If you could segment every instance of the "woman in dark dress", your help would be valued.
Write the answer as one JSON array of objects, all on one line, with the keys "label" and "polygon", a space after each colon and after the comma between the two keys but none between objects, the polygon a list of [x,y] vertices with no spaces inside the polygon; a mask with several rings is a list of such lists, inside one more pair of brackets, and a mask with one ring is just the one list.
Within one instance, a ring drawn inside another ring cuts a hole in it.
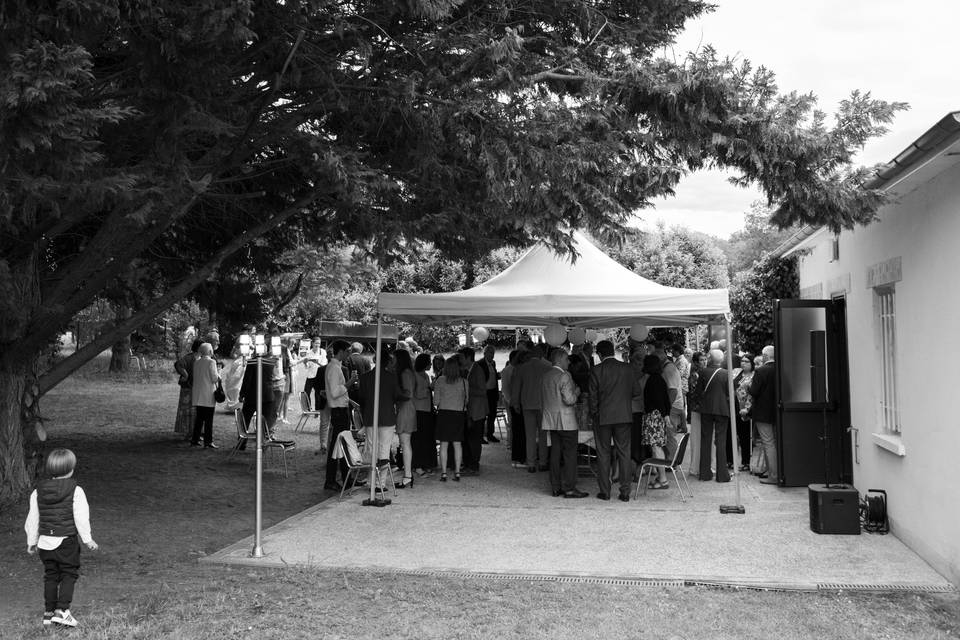
[{"label": "woman in dark dress", "polygon": [[[663,458],[666,440],[665,423],[669,417],[671,406],[667,385],[661,374],[662,365],[658,356],[652,354],[645,357],[643,361],[643,370],[647,377],[643,392],[644,406],[644,412],[642,438],[642,444],[652,446],[654,457]],[[652,489],[662,489],[668,487],[665,468],[658,468],[658,478],[648,486]]]},{"label": "woman in dark dress", "polygon": [[[739,471],[749,471],[749,463],[751,451],[752,427],[752,420],[750,416],[752,407],[752,398],[749,394],[749,390],[754,374],[753,355],[745,352],[741,357],[741,367],[734,380],[734,385],[736,400],[736,426],[738,442],[740,450],[740,464]],[[732,455],[727,459],[733,461]]]},{"label": "woman in dark dress", "polygon": [[198,339],[194,339],[191,345],[190,350],[174,363],[175,370],[179,375],[180,390],[175,424],[174,431],[189,440],[192,435],[195,418],[195,412],[192,397],[193,366],[198,357],[198,351],[202,341]]},{"label": "woman in dark dress", "polygon": [[522,412],[519,407],[519,398],[513,396],[513,379],[520,367],[530,359],[530,352],[516,350],[511,353],[511,373],[508,379],[509,408],[511,420],[511,461],[516,464],[525,465],[526,461],[526,436]]},{"label": "woman in dark dress", "polygon": [[435,429],[436,437],[440,442],[440,451],[441,481],[447,481],[446,471],[448,452],[448,443],[452,444],[454,456],[454,480],[459,482],[462,459],[462,443],[464,436],[468,395],[466,379],[461,376],[459,358],[455,355],[446,360],[443,370],[443,374],[434,384],[434,395],[438,409]]},{"label": "woman in dark dress", "polygon": [[[643,406],[643,395],[634,397],[631,401],[632,421],[630,448],[631,460],[638,466],[647,458],[652,457],[652,450],[650,446],[643,443],[643,421],[644,417]],[[634,377],[639,381],[642,389],[646,383],[647,375],[643,368],[643,361],[647,354],[646,345],[641,343],[630,354],[629,363]]]}]

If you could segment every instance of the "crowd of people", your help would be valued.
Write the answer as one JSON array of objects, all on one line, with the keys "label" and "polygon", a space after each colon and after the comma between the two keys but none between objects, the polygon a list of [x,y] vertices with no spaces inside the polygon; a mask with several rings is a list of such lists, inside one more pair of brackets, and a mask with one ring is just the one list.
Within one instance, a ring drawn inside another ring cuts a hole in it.
[{"label": "crowd of people", "polygon": [[[378,425],[376,459],[391,460],[404,472],[396,488],[409,488],[417,479],[436,475],[442,482],[480,473],[482,446],[498,442],[495,427],[498,414],[504,418],[512,461],[531,473],[548,472],[550,490],[555,497],[580,498],[590,495],[577,486],[577,448],[584,443],[595,449],[599,499],[610,500],[616,482],[618,499],[626,502],[642,461],[649,457],[674,459],[680,435],[690,432],[685,467],[702,481],[729,482],[735,458],[729,434],[730,401],[724,344],[715,342],[705,354],[666,341],[631,343],[620,359],[611,340],[575,345],[570,349],[521,340],[501,372],[490,344],[479,354],[468,346],[447,357],[422,351],[415,343],[402,341],[374,356],[360,344],[337,339],[325,347],[317,337],[302,354],[297,338],[283,344],[280,356],[263,357],[260,398],[266,436],[275,439],[277,423],[286,424],[289,398],[303,391],[320,417],[320,453],[326,454],[325,489],[339,491],[348,471],[334,446],[340,433],[357,425],[352,412],[357,411],[363,426]],[[773,427],[773,346],[767,346],[759,357],[743,352],[733,373],[735,421],[741,471],[757,473],[764,483],[777,484],[776,444]],[[214,355],[220,337],[210,332],[175,364],[182,386],[175,428],[195,446],[217,447],[212,438],[214,392],[222,379]],[[239,381],[235,399],[248,425],[256,409],[256,368],[243,366],[244,359],[238,357],[222,377]],[[662,467],[650,478],[649,489],[665,489],[670,485]],[[380,367],[379,415],[374,421],[376,367]],[[302,376],[294,376],[295,368],[302,367]]]}]

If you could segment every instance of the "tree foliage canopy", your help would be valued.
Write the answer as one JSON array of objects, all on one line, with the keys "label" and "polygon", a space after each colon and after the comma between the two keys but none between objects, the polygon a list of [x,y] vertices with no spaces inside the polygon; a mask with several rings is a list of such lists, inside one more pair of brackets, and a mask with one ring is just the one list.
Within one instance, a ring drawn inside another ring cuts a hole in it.
[{"label": "tree foliage canopy", "polygon": [[[299,234],[321,243],[370,242],[375,255],[386,255],[422,241],[470,261],[497,246],[542,240],[569,249],[573,228],[620,234],[633,212],[671,191],[685,171],[707,166],[726,167],[765,190],[780,225],[805,222],[843,228],[871,219],[883,195],[863,188],[864,172],[848,166],[855,151],[903,106],[854,93],[830,122],[809,95],[779,94],[771,72],[725,59],[708,47],[680,63],[656,57],[656,52],[709,5],[699,0],[653,0],[627,3],[566,0],[425,0],[346,2],[319,0],[11,0],[0,4],[0,371],[20,380],[0,402],[0,423],[16,423],[25,378],[36,379],[36,357],[67,321],[133,268],[139,275],[126,286],[154,285],[135,312],[24,389],[36,397],[107,345],[199,287],[218,270],[239,269],[241,247],[252,247],[244,257],[267,265]],[[18,450],[18,436],[0,433],[0,444]]]}]

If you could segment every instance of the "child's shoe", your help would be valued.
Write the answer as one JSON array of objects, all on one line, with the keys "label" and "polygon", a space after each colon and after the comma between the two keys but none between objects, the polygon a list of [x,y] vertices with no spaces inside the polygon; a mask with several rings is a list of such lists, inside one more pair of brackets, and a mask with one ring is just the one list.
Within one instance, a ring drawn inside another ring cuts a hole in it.
[{"label": "child's shoe", "polygon": [[54,613],[48,611],[43,613],[42,625],[45,627],[51,626],[53,621]]},{"label": "child's shoe", "polygon": [[69,609],[65,610],[56,609],[52,618],[52,622],[65,626],[76,627],[78,623],[76,619],[72,615]]}]

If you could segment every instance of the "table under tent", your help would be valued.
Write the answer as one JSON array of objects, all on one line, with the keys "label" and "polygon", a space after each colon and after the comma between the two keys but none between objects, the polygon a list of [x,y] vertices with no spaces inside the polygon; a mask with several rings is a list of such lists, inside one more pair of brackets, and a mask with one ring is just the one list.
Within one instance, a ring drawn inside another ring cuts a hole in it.
[{"label": "table under tent", "polygon": [[[578,231],[573,233],[573,248],[578,257],[560,255],[544,244],[537,244],[501,273],[473,288],[454,292],[425,294],[381,293],[378,298],[377,316],[379,328],[383,317],[412,323],[433,324],[455,323],[512,327],[539,327],[560,325],[569,329],[577,327],[599,329],[629,327],[638,323],[651,327],[726,324],[728,338],[732,336],[729,321],[730,308],[727,289],[684,289],[664,286],[642,277],[616,262]],[[731,349],[727,349],[728,389],[730,400],[731,439],[736,435]],[[740,507],[739,472],[735,465],[736,504]],[[379,398],[380,370],[377,366],[375,399]],[[380,352],[382,335],[378,333],[376,354]],[[379,415],[379,403],[375,400],[374,416]],[[374,490],[371,482],[370,498],[374,501]]]}]

